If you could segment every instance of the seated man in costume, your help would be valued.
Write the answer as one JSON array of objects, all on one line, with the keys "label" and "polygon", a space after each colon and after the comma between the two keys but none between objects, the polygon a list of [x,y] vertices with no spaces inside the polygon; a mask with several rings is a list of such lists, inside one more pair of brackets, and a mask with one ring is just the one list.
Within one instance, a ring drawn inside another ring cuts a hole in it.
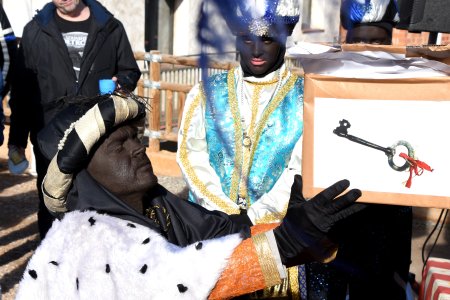
[{"label": "seated man in costume", "polygon": [[296,177],[287,214],[279,226],[263,226],[250,228],[236,223],[226,214],[207,210],[195,204],[179,199],[158,185],[149,160],[139,139],[139,122],[145,114],[144,104],[138,99],[113,95],[99,97],[87,107],[76,104],[64,109],[39,135],[40,148],[52,160],[42,186],[46,206],[59,216],[29,262],[18,290],[17,299],[204,299],[223,299],[246,293],[279,283],[285,275],[284,267],[327,257],[335,246],[323,242],[340,221],[362,209],[364,205],[354,202],[362,195],[358,189],[339,195],[349,187],[349,181],[343,180],[326,189],[309,201],[303,199],[301,176]]}]

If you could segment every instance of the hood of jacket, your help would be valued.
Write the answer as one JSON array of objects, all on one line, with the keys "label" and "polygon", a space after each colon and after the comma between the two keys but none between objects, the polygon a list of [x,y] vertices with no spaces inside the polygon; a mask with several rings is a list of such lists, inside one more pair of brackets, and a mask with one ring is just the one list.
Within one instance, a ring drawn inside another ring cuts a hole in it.
[{"label": "hood of jacket", "polygon": [[[84,3],[90,8],[90,12],[93,18],[97,24],[101,27],[105,26],[106,24],[113,16],[104,6],[95,0],[83,0]],[[54,14],[56,10],[56,6],[52,2],[48,2],[42,9],[38,11],[34,18],[39,25],[46,27],[54,17]]]}]

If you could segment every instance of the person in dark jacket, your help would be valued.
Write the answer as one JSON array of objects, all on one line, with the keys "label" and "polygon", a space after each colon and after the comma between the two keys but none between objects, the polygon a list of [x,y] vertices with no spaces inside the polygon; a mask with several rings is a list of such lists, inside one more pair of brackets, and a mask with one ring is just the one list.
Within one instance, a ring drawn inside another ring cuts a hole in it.
[{"label": "person in dark jacket", "polygon": [[[36,145],[36,133],[53,118],[62,97],[71,96],[96,96],[99,92],[99,79],[113,79],[123,89],[133,91],[141,74],[134,58],[132,49],[123,26],[108,10],[95,0],[54,0],[45,5],[25,27],[18,55],[18,75],[14,79],[11,98],[11,126],[8,147],[18,149],[23,153],[29,136],[32,144]],[[36,160],[37,180],[40,201],[38,216],[39,234],[43,238],[50,227],[53,219],[45,207],[39,187],[46,172],[48,162],[37,147],[33,148]]]},{"label": "person in dark jacket", "polygon": [[0,39],[0,45],[1,49],[0,54],[0,93],[1,97],[0,102],[0,146],[3,144],[4,138],[3,132],[4,128],[4,118],[2,100],[9,90],[9,84],[11,75],[11,71],[14,67],[15,58],[17,50],[17,41],[7,16],[4,10],[2,5],[0,5],[0,28],[1,32]]}]

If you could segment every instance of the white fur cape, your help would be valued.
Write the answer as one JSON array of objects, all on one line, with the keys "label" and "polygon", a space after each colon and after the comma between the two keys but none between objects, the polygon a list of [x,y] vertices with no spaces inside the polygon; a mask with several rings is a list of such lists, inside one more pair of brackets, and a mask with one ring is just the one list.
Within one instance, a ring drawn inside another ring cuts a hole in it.
[{"label": "white fur cape", "polygon": [[171,244],[155,231],[143,226],[113,217],[92,212],[72,212],[65,215],[62,221],[55,221],[47,235],[35,252],[28,264],[20,283],[16,299],[22,300],[41,299],[109,299],[206,299],[218,279],[234,249],[242,240],[239,234],[235,234],[194,244],[183,248]]}]

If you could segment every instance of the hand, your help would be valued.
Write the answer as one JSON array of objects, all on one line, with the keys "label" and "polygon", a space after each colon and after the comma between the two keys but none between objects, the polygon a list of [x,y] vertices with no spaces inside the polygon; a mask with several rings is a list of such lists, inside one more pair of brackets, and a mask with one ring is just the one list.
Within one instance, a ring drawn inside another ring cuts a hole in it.
[{"label": "hand", "polygon": [[133,90],[131,77],[130,79],[128,76],[121,74],[122,75],[117,75],[113,77],[113,81],[115,79],[116,82],[119,90],[123,89],[126,92],[132,92]]},{"label": "hand", "polygon": [[361,190],[353,189],[339,197],[339,195],[347,189],[350,184],[348,180],[342,180],[336,183],[324,190],[308,201],[306,201],[302,193],[302,179],[300,175],[296,175],[294,179],[294,183],[291,189],[291,195],[288,207],[287,213],[280,226],[273,231],[275,235],[283,264],[290,266],[296,265],[313,260],[320,260],[326,257],[332,247],[334,250],[336,245],[327,240],[327,235],[332,228],[341,220],[363,209],[366,205],[354,202],[361,196]]},{"label": "hand", "polygon": [[118,83],[118,79],[115,75],[114,77],[113,75],[112,80],[116,83],[117,89],[121,89],[121,85]]}]

